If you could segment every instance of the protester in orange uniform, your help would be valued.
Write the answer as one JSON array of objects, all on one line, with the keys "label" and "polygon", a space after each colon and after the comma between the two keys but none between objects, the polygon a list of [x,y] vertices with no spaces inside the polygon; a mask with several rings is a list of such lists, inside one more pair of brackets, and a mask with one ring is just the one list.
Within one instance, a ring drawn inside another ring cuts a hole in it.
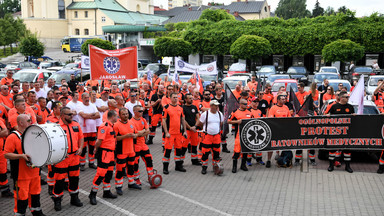
[{"label": "protester in orange uniform", "polygon": [[35,104],[37,103],[36,93],[32,91],[31,91],[27,93],[27,97],[26,106],[32,108],[36,116],[37,123],[42,121],[42,114],[39,105]]},{"label": "protester in orange uniform", "polygon": [[242,91],[241,87],[243,87],[239,84],[237,84],[235,88],[232,92],[237,100],[238,99],[239,99],[241,95],[240,95]]},{"label": "protester in orange uniform", "polygon": [[308,92],[309,95],[311,95],[314,102],[316,108],[318,107],[319,103],[318,104],[319,96],[319,92],[316,88],[317,86],[316,82],[313,82],[310,87],[310,90]]},{"label": "protester in orange uniform", "polygon": [[5,124],[7,124],[8,120],[8,112],[3,105],[0,105],[0,121],[1,121]]},{"label": "protester in orange uniform", "polygon": [[142,88],[144,84],[144,83],[148,83],[146,84],[151,85],[151,83],[148,79],[147,77],[148,77],[146,73],[145,75],[144,73],[143,78],[140,79],[139,83],[139,87]]},{"label": "protester in orange uniform", "polygon": [[10,93],[9,95],[9,89],[7,85],[3,85],[1,86],[0,99],[0,105],[3,105],[6,109],[8,111],[12,108],[14,107],[13,102],[13,97]]},{"label": "protester in orange uniform", "polygon": [[204,90],[203,95],[203,99],[200,104],[199,109],[202,112],[204,112],[210,109],[211,94],[210,91],[206,90]]},{"label": "protester in orange uniform", "polygon": [[127,103],[130,99],[129,97],[130,89],[130,81],[126,81],[128,82],[124,83],[124,88],[122,92],[122,94],[124,98],[124,99]]},{"label": "protester in orange uniform", "polygon": [[[277,98],[277,104],[271,107],[270,111],[269,109],[268,117],[291,117],[291,113],[288,107],[285,105],[287,98],[285,95],[278,95]],[[271,160],[273,152],[268,152],[268,160],[266,166],[266,168],[270,168],[271,166]]]},{"label": "protester in orange uniform", "polygon": [[298,84],[298,92],[295,93],[295,94],[297,98],[300,103],[300,105],[304,105],[303,104],[305,100],[305,98],[308,94],[308,92],[304,91],[304,86],[305,88],[304,82],[303,84],[302,82]]},{"label": "protester in orange uniform", "polygon": [[9,121],[11,128],[12,129],[17,130],[17,119],[18,115],[22,114],[26,114],[30,116],[32,121],[32,124],[34,124],[37,122],[36,119],[35,114],[32,109],[26,109],[25,99],[17,99],[15,102],[15,107],[9,111]]},{"label": "protester in orange uniform", "polygon": [[185,118],[184,117],[183,110],[178,104],[178,97],[176,93],[171,93],[171,103],[164,107],[162,124],[164,129],[165,136],[167,140],[165,144],[165,149],[163,159],[163,174],[169,174],[168,168],[170,159],[170,156],[173,146],[176,152],[174,158],[176,166],[175,169],[176,171],[185,172],[187,171],[183,168],[183,161],[181,160],[182,152],[182,136],[187,137],[187,133],[184,129],[186,128]]},{"label": "protester in orange uniform", "polygon": [[327,89],[326,93],[323,95],[323,103],[324,103],[329,100],[334,99],[335,99],[334,90],[332,86],[328,86]]},{"label": "protester in orange uniform", "polygon": [[7,85],[9,88],[11,85],[14,81],[13,77],[12,79],[14,72],[11,70],[7,70],[6,75],[6,77],[2,78],[0,82],[0,85]]},{"label": "protester in orange uniform", "polygon": [[129,114],[127,108],[122,107],[119,111],[119,115],[120,119],[115,123],[113,127],[116,134],[116,139],[117,141],[115,153],[116,153],[116,168],[115,183],[116,191],[118,195],[123,195],[123,185],[124,169],[127,168],[128,186],[130,188],[139,189],[139,191],[142,187],[136,184],[134,178],[134,168],[135,158],[134,141],[137,137],[133,123],[129,119]]},{"label": "protester in orange uniform", "polygon": [[[240,140],[239,134],[240,130],[240,125],[242,121],[242,119],[248,119],[252,118],[252,114],[251,113],[247,108],[248,103],[245,99],[241,99],[240,101],[240,105],[239,109],[236,110],[232,112],[232,113],[229,117],[228,124],[235,124],[235,128],[236,132],[235,139],[234,153],[232,158],[233,160],[233,165],[232,172],[235,173],[237,172],[237,160],[239,159],[241,151]],[[241,167],[239,168],[244,171],[248,171],[248,168],[246,167],[247,153],[243,153],[242,156]]]},{"label": "protester in orange uniform", "polygon": [[166,94],[166,96],[162,98],[162,99],[161,103],[163,107],[164,107],[169,104],[171,103],[171,99],[170,95],[174,92],[174,89],[172,85],[169,85],[165,88],[167,89]]},{"label": "protester in orange uniform", "polygon": [[94,86],[99,87],[99,83],[98,80],[93,80],[91,79],[86,82],[86,86],[92,86],[93,87]]},{"label": "protester in orange uniform", "polygon": [[90,202],[93,206],[97,204],[96,197],[99,186],[103,181],[103,188],[104,192],[103,194],[103,198],[117,198],[117,195],[111,193],[110,188],[111,188],[110,181],[112,179],[115,161],[114,153],[116,144],[116,135],[113,129],[113,124],[117,122],[118,118],[116,111],[112,110],[108,110],[108,121],[103,123],[99,128],[97,136],[97,140],[95,146],[94,154],[96,154],[97,158],[97,171],[95,176],[93,180],[93,184],[92,189],[89,195]]},{"label": "protester in orange uniform", "polygon": [[45,98],[44,97],[40,97],[39,99],[38,97],[38,104],[40,111],[41,109],[41,114],[42,118],[40,122],[37,123],[39,124],[45,124],[47,121],[48,116],[51,112],[46,106],[47,103]]},{"label": "protester in orange uniform", "polygon": [[248,88],[249,86],[250,91],[256,92],[257,91],[257,87],[258,83],[256,80],[256,76],[254,75],[252,75],[251,81],[247,83]]},{"label": "protester in orange uniform", "polygon": [[153,109],[153,112],[151,120],[151,126],[150,130],[149,139],[147,142],[147,144],[153,144],[153,138],[155,137],[157,125],[158,125],[159,121],[161,121],[162,117],[163,107],[161,103],[162,99],[164,96],[164,86],[160,85],[159,87],[158,85],[158,90],[156,94],[154,94],[151,98],[150,103]]},{"label": "protester in orange uniform", "polygon": [[[116,100],[112,99],[110,99],[109,98],[108,103],[109,110],[116,110],[114,111],[118,112],[117,105],[117,104]],[[103,116],[102,117],[102,121],[105,122],[107,121],[107,112],[104,112]]]},{"label": "protester in orange uniform", "polygon": [[6,137],[8,136],[8,131],[6,126],[1,120],[0,123],[0,188],[1,196],[4,197],[12,197],[13,195],[14,194],[10,191],[7,176],[7,161],[4,156],[4,149],[5,145],[4,145]]},{"label": "protester in orange uniform", "polygon": [[372,101],[374,101],[374,102],[382,114],[383,112],[384,114],[384,83],[382,79],[379,79],[377,83],[378,85],[378,86],[373,93]]},{"label": "protester in orange uniform", "polygon": [[203,175],[207,173],[208,159],[210,153],[212,150],[212,161],[214,165],[220,162],[220,157],[221,129],[223,125],[223,114],[219,111],[219,107],[220,103],[216,100],[212,100],[210,103],[210,109],[202,113],[196,125],[203,128],[202,139],[201,143],[202,149],[203,154],[201,159],[202,163],[202,170],[201,172]]},{"label": "protester in orange uniform", "polygon": [[[262,113],[261,110],[258,109],[259,103],[259,99],[255,97],[251,99],[253,100],[252,101],[251,106],[249,109],[254,119],[255,118],[260,118],[262,117]],[[247,163],[248,166],[250,166],[252,165],[251,161],[252,157],[257,160],[256,161],[256,162],[262,165],[266,165],[265,164],[262,160],[262,152],[259,152],[255,154],[248,154]]]},{"label": "protester in orange uniform", "polygon": [[60,117],[60,111],[63,106],[62,106],[61,102],[53,102],[52,105],[52,111],[50,115],[48,116],[47,121],[49,123],[59,123]]},{"label": "protester in orange uniform", "polygon": [[43,214],[40,205],[40,200],[41,184],[40,179],[39,168],[33,168],[27,165],[27,162],[29,162],[30,158],[29,156],[23,153],[21,137],[27,127],[31,125],[31,119],[28,115],[20,114],[17,118],[17,126],[18,130],[16,130],[9,135],[6,140],[5,145],[5,158],[10,159],[11,165],[11,169],[12,177],[14,181],[15,205],[14,209],[15,215],[25,215],[29,203],[30,209],[34,216],[43,216]]},{"label": "protester in orange uniform", "polygon": [[69,107],[63,107],[60,111],[61,114],[59,123],[62,128],[65,132],[67,136],[68,145],[67,156],[63,161],[54,165],[55,172],[54,177],[55,181],[53,193],[54,208],[57,212],[61,210],[61,204],[65,183],[65,179],[68,174],[69,182],[68,191],[71,197],[70,204],[79,207],[83,206],[83,203],[79,200],[78,196],[79,192],[79,176],[80,172],[79,167],[80,159],[80,155],[82,151],[84,143],[84,138],[83,133],[79,124],[72,120],[73,113]]},{"label": "protester in orange uniform", "polygon": [[271,108],[272,103],[271,105],[271,101],[272,102],[274,97],[271,91],[272,88],[270,83],[267,83],[265,86],[265,91],[262,99],[266,100],[268,103]]},{"label": "protester in orange uniform", "polygon": [[123,94],[119,92],[118,85],[116,84],[112,84],[111,87],[111,94],[110,92],[109,96],[115,98],[117,96],[123,96]]},{"label": "protester in orange uniform", "polygon": [[134,172],[136,184],[141,185],[141,183],[139,177],[140,177],[139,170],[139,162],[140,156],[142,159],[145,163],[148,176],[149,180],[153,174],[153,160],[152,156],[148,147],[145,143],[145,138],[149,133],[148,124],[144,118],[142,117],[143,113],[143,108],[141,105],[137,105],[133,108],[134,112],[134,116],[131,118],[130,122],[131,121],[135,128],[135,133],[137,134],[136,143],[135,142],[134,147],[136,154]]}]

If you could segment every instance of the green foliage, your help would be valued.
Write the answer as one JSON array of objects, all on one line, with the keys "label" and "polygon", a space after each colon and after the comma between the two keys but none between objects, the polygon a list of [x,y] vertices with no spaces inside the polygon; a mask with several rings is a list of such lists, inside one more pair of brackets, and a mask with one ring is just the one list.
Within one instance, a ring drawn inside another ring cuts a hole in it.
[{"label": "green foliage", "polygon": [[281,17],[285,19],[295,18],[299,18],[310,17],[311,15],[310,10],[309,12],[306,8],[306,0],[280,0],[277,7],[275,12],[278,17]]},{"label": "green foliage", "polygon": [[324,8],[321,7],[319,2],[317,1],[319,0],[316,0],[315,7],[312,11],[312,17],[323,16],[324,14]]},{"label": "green foliage", "polygon": [[87,40],[82,44],[81,49],[82,53],[85,55],[89,56],[88,44],[93,45],[99,48],[107,50],[115,50],[116,48],[110,41],[104,40],[97,38],[95,39],[91,39]]},{"label": "green foliage", "polygon": [[191,44],[188,42],[182,39],[175,38],[169,37],[160,37],[155,40],[155,43],[153,48],[156,55],[160,57],[168,57],[183,56],[187,56],[191,54],[192,48]]},{"label": "green foliage", "polygon": [[199,19],[200,20],[205,20],[203,19],[214,22],[218,22],[222,20],[235,20],[235,17],[232,15],[226,12],[225,10],[221,9],[204,9]]},{"label": "green foliage", "polygon": [[272,50],[270,42],[266,39],[262,37],[251,35],[243,35],[240,37],[231,45],[230,50],[230,54],[232,54],[235,58],[242,59],[246,59],[255,60],[261,57],[267,56],[271,54],[272,54]]},{"label": "green foliage", "polygon": [[336,13],[334,9],[335,8],[331,8],[333,7],[328,6],[325,11],[324,14],[325,15],[329,16],[333,15],[337,14]]},{"label": "green foliage", "polygon": [[20,53],[24,55],[25,56],[34,56],[39,57],[44,55],[44,52],[45,48],[43,43],[38,40],[36,35],[31,35],[24,37],[20,42],[19,49],[20,47]]},{"label": "green foliage", "polygon": [[8,48],[5,48],[5,54],[2,52],[0,52],[0,58],[6,57],[15,54],[13,53],[17,53],[19,50],[19,48],[18,47],[14,47],[11,52],[11,48],[10,47],[6,47]]},{"label": "green foliage", "polygon": [[6,17],[4,16],[7,14],[11,14],[16,12],[21,11],[21,9],[20,0],[2,0],[0,4],[0,18]]},{"label": "green foliage", "polygon": [[352,61],[356,61],[361,59],[364,55],[365,50],[363,46],[350,40],[337,40],[325,46],[322,51],[322,57],[328,62],[343,61],[341,62]]}]

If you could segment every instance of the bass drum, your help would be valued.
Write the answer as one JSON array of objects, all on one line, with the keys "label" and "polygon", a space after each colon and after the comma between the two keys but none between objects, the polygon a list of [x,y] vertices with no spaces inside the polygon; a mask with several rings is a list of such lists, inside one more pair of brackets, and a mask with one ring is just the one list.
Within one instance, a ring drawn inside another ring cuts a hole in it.
[{"label": "bass drum", "polygon": [[22,139],[23,152],[30,156],[30,162],[33,167],[41,167],[50,164],[55,164],[60,162],[66,158],[67,154],[68,144],[67,137],[64,130],[58,124],[48,123],[50,124],[36,125],[32,125],[27,128],[23,134]]}]

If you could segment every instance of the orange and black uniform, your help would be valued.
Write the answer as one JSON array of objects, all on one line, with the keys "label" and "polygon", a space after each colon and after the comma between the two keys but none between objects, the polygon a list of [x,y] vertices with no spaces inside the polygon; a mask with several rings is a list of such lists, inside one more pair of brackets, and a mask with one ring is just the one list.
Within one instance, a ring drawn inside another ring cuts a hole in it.
[{"label": "orange and black uniform", "polygon": [[1,94],[0,95],[0,103],[2,103],[8,107],[8,108],[12,108],[14,107],[13,102],[13,95],[11,94],[7,94],[9,95],[5,96]]},{"label": "orange and black uniform", "polygon": [[[185,154],[189,143],[191,146],[191,158],[192,162],[198,160],[197,149],[199,142],[198,132],[196,132],[187,129],[187,132],[188,138],[184,140],[182,148],[183,152],[182,156],[185,158]],[[196,116],[198,113],[198,108],[194,105],[184,105],[183,108],[183,112],[187,123],[190,127],[194,127],[196,124]]]},{"label": "orange and black uniform", "polygon": [[10,88],[11,88],[11,84],[15,81],[14,80],[13,78],[8,79],[10,78],[5,77],[1,79],[0,84],[2,85],[6,85]]},{"label": "orange and black uniform", "polygon": [[42,119],[39,123],[38,121],[38,124],[45,124],[47,121],[49,115],[50,115],[51,112],[46,106],[43,110],[40,106],[41,113],[42,115]]},{"label": "orange and black uniform", "polygon": [[182,134],[184,131],[182,124],[182,117],[184,117],[183,109],[178,105],[175,105],[169,104],[164,107],[163,115],[163,119],[166,119],[166,125],[171,138],[166,138],[167,140],[165,144],[165,149],[163,157],[163,163],[169,163],[170,159],[170,156],[173,146],[175,150],[175,155],[174,159],[176,163],[180,163],[178,162],[181,161],[182,151],[182,138],[183,138]]},{"label": "orange and black uniform", "polygon": [[4,106],[0,105],[0,121],[2,121],[5,125],[8,119],[8,113]]},{"label": "orange and black uniform", "polygon": [[10,124],[11,128],[15,128],[17,125],[17,116],[21,114],[26,114],[31,116],[32,124],[34,124],[38,121],[36,121],[36,116],[32,108],[28,107],[26,107],[26,109],[24,113],[18,113],[18,111],[14,108],[10,109],[8,113],[9,120],[8,118],[8,120]]},{"label": "orange and black uniform", "polygon": [[[8,180],[7,177],[6,172],[7,174],[7,161],[4,156],[4,150],[5,144],[4,146],[5,138],[6,137],[1,137],[0,140],[0,192],[2,192],[8,190],[9,190]],[[0,129],[6,129],[6,125],[1,121],[0,122]]]},{"label": "orange and black uniform", "polygon": [[[115,153],[116,153],[116,164],[115,187],[123,187],[123,178],[124,173],[123,171],[126,166],[127,168],[128,185],[134,184],[134,166],[135,158],[134,143],[134,139],[131,137],[118,141],[117,141]],[[136,133],[135,128],[131,121],[128,121],[125,123],[120,120],[115,123],[113,127],[115,132],[117,136],[121,136],[132,133]]]},{"label": "orange and black uniform", "polygon": [[[223,116],[219,111],[215,114],[214,114],[210,112],[212,111],[208,110],[201,114],[200,120],[203,124],[203,128],[204,132],[200,134],[202,135],[202,136],[201,145],[200,143],[202,153],[201,162],[202,162],[202,166],[206,168],[208,165],[208,161],[209,155],[212,151],[212,160],[213,164],[220,162],[220,154],[221,132],[221,124]],[[208,130],[208,125],[211,124],[215,124],[214,120],[215,121],[218,121],[216,117],[212,118],[209,117],[217,114],[218,115],[219,125],[219,127],[217,131],[219,133],[209,133]],[[201,120],[205,117],[205,121]]]},{"label": "orange and black uniform", "polygon": [[[12,177],[14,181],[15,206],[14,211],[16,215],[24,215],[26,211],[28,204],[30,205],[30,208],[33,214],[36,215],[41,212],[40,203],[40,194],[41,190],[40,175],[40,168],[33,168],[29,167],[24,159],[17,159],[15,160],[10,160]],[[21,139],[22,133],[18,131],[13,131],[7,138],[5,144],[5,153],[23,154],[23,149]],[[30,199],[30,202],[27,201]]]},{"label": "orange and black uniform", "polygon": [[[248,119],[253,118],[252,113],[248,110],[247,109],[243,110],[237,109],[229,116],[229,120],[233,120]],[[235,160],[237,160],[240,156],[241,150],[239,132],[240,128],[238,124],[236,124],[235,127],[236,134],[235,135],[235,140],[234,153],[232,158]],[[247,154],[243,152],[242,157],[243,158],[247,158]]]},{"label": "orange and black uniform", "polygon": [[272,93],[267,93],[265,92],[262,99],[267,101],[269,105],[270,107],[273,100],[274,97]]},{"label": "orange and black uniform", "polygon": [[296,92],[295,94],[297,98],[300,103],[300,105],[303,105],[304,101],[305,103],[305,98],[308,94],[309,96],[309,93],[305,91],[304,90],[302,94],[301,92]]},{"label": "orange and black uniform", "polygon": [[[139,173],[139,162],[140,156],[145,163],[148,176],[150,178],[153,174],[153,160],[152,156],[148,147],[145,143],[145,137],[137,137],[136,141],[134,144],[134,149],[136,154],[134,166],[134,177],[135,179],[139,179],[140,174]],[[132,117],[130,121],[134,126],[136,132],[138,132],[148,128],[148,125],[145,119],[142,117],[139,119],[135,119],[135,117]]]},{"label": "orange and black uniform", "polygon": [[102,181],[103,183],[103,190],[110,190],[111,185],[110,184],[110,180],[112,179],[115,162],[114,164],[115,157],[114,159],[114,153],[116,145],[116,137],[115,132],[113,129],[113,124],[108,121],[102,124],[99,128],[97,135],[97,139],[102,141],[100,146],[96,154],[97,162],[97,171],[93,181],[92,191],[96,193]]},{"label": "orange and black uniform", "polygon": [[[159,122],[162,118],[163,107],[161,101],[152,109],[151,125],[149,139],[153,139],[156,133],[156,129]],[[152,102],[156,102],[159,99],[163,100],[162,99],[165,95],[163,94],[161,95],[157,93],[155,94],[153,94],[150,101]]]},{"label": "orange and black uniform", "polygon": [[273,105],[269,111],[268,116],[269,117],[291,117],[291,114],[289,109],[288,106],[284,105],[280,106],[278,105],[274,105],[274,107]]},{"label": "orange and black uniform", "polygon": [[[48,168],[47,182],[48,186],[49,186],[53,187],[55,183],[55,177],[54,179],[55,174],[55,170],[53,169],[53,165],[49,165],[47,166]],[[60,119],[54,115],[53,111],[47,118],[47,122],[50,123],[59,123]]]},{"label": "orange and black uniform", "polygon": [[[261,111],[262,110],[251,108],[249,110],[251,113],[253,118],[259,118],[263,117],[263,115]],[[254,155],[256,155],[256,160],[257,162],[262,161],[262,152],[258,152]],[[252,158],[252,154],[248,154],[248,159],[250,160]]]},{"label": "orange and black uniform", "polygon": [[54,197],[59,197],[63,196],[64,184],[65,179],[68,174],[69,180],[69,185],[68,190],[71,195],[79,193],[79,183],[80,165],[79,167],[80,161],[80,156],[75,153],[80,148],[80,140],[84,139],[83,133],[80,126],[77,122],[73,121],[67,125],[60,119],[59,124],[65,132],[67,136],[68,146],[67,154],[67,158],[60,162],[54,165],[53,169],[55,173],[54,175],[55,183],[53,193]]}]

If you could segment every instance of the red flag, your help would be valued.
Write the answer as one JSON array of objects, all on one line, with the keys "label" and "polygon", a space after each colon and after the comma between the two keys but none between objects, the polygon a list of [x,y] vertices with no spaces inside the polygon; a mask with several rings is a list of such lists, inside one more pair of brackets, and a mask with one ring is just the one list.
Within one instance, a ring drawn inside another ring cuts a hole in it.
[{"label": "red flag", "polygon": [[199,91],[202,95],[204,90],[203,88],[203,84],[201,79],[198,73],[199,72],[195,72],[192,76],[190,81],[191,83],[196,85],[196,89],[197,87]]},{"label": "red flag", "polygon": [[91,79],[96,80],[109,80],[132,79],[137,78],[138,71],[137,62],[137,47],[129,47],[117,50],[104,50],[92,45],[89,45],[90,63]]}]

